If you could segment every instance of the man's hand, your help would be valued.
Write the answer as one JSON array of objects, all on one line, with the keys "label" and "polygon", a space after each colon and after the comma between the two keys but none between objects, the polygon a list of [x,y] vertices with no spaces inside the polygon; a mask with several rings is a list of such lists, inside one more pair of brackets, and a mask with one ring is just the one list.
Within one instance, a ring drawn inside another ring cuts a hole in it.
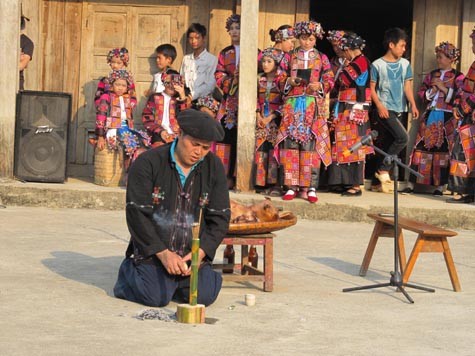
[{"label": "man's hand", "polygon": [[412,114],[412,120],[414,120],[418,119],[419,115],[419,112],[416,106],[414,105],[412,106],[411,104]]},{"label": "man's hand", "polygon": [[379,117],[383,119],[388,119],[389,117],[389,113],[387,109],[384,105],[381,105],[377,107]]},{"label": "man's hand", "polygon": [[189,274],[188,267],[185,260],[181,258],[178,254],[167,249],[156,254],[157,257],[161,262],[168,273],[172,275],[185,275]]},{"label": "man's hand", "polygon": [[[198,264],[201,265],[201,263],[206,254],[205,253],[200,247],[199,252],[199,259]],[[187,261],[191,261],[192,257],[191,252],[184,256],[183,258],[183,262],[184,262],[186,266],[186,263]],[[184,275],[186,276],[191,274],[191,269],[190,267]]]}]

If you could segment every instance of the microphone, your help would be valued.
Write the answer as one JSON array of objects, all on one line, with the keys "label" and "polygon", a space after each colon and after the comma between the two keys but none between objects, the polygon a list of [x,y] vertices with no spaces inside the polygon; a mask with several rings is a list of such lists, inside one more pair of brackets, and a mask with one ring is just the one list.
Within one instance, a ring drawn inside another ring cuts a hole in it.
[{"label": "microphone", "polygon": [[372,130],[370,133],[362,137],[361,140],[352,145],[350,148],[343,151],[343,155],[344,157],[348,157],[350,155],[355,151],[359,149],[363,146],[370,145],[374,139],[378,136],[378,132],[376,130]]}]

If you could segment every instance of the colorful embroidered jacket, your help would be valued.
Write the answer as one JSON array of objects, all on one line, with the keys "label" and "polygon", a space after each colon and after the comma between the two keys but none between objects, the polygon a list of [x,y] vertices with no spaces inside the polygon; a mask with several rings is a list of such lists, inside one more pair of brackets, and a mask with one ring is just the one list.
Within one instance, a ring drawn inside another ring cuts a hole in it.
[{"label": "colorful embroidered jacket", "polygon": [[371,104],[370,77],[370,66],[371,64],[367,58],[363,55],[359,55],[352,60],[347,66],[343,67],[338,79],[338,84],[339,88],[338,97],[338,102],[355,103],[362,103]]},{"label": "colorful embroidered jacket", "polygon": [[[433,89],[431,83],[434,78],[441,78],[442,73],[440,69],[435,69],[426,75],[422,84],[418,92],[418,94],[422,101],[427,105],[427,109],[435,109],[450,112],[452,111],[456,94],[463,85],[464,74],[454,69],[449,70],[444,73],[442,80],[445,86],[448,90],[447,94],[441,91]],[[437,95],[435,106],[433,102],[436,95]]]},{"label": "colorful embroidered jacket", "polygon": [[265,74],[260,74],[258,78],[258,88],[257,111],[261,113],[263,117],[267,116],[273,113],[277,114],[278,118],[271,121],[265,128],[261,128],[256,125],[256,150],[266,141],[270,141],[274,146],[276,144],[277,134],[280,121],[281,110],[283,102],[283,94],[287,77],[286,73],[278,69],[273,79],[270,84]]},{"label": "colorful embroidered jacket", "polygon": [[142,113],[142,122],[152,140],[152,144],[154,147],[173,141],[179,133],[179,126],[177,120],[177,113],[190,107],[190,103],[188,101],[180,102],[175,97],[171,97],[169,104],[169,126],[173,134],[169,134],[168,140],[163,140],[161,136],[161,132],[166,129],[162,125],[163,120],[165,99],[163,93],[153,93],[150,97]]},{"label": "colorful embroidered jacket", "polygon": [[[103,77],[99,80],[94,99],[95,106],[96,108],[96,111],[100,103],[100,99],[103,94],[110,92],[110,90],[111,86],[109,82],[108,77]],[[128,93],[136,102],[135,84],[132,82],[130,85]]]},{"label": "colorful embroidered jacket", "polygon": [[[115,128],[120,128],[122,124],[121,118],[120,97],[111,91],[110,93],[105,93],[100,97],[99,104],[97,108],[95,133],[99,137],[105,137],[108,129]],[[135,98],[125,93],[123,96],[127,120],[127,126],[132,129],[134,125],[133,123],[132,112],[137,103]]]},{"label": "colorful embroidered jacket", "polygon": [[364,146],[348,155],[347,150],[359,140],[364,135],[370,133],[369,115],[369,111],[371,104],[370,79],[370,72],[371,64],[367,58],[362,54],[357,56],[348,64],[342,68],[336,84],[339,88],[338,97],[332,124],[335,130],[334,141],[332,148],[332,153],[333,161],[339,163],[343,163],[364,162],[367,154],[373,153],[373,149],[369,146]]},{"label": "colorful embroidered jacket", "polygon": [[475,119],[474,115],[475,111],[475,60],[471,66],[467,74],[464,79],[462,88],[458,92],[456,100],[456,108],[463,116],[472,115],[472,122],[475,123]]},{"label": "colorful embroidered jacket", "polygon": [[236,65],[236,52],[235,47],[232,45],[223,49],[218,56],[218,62],[215,74],[216,84],[218,88],[220,88],[223,93],[223,101],[222,101],[216,118],[220,121],[224,118],[226,128],[230,129],[237,124],[238,98],[238,79],[239,81],[238,68]]},{"label": "colorful embroidered jacket", "polygon": [[[309,71],[309,83],[303,81],[301,85],[290,88],[286,97],[292,97],[304,95],[321,98],[331,91],[334,85],[334,74],[327,56],[315,49],[310,50],[309,55],[309,59],[305,61],[304,53],[306,52],[299,47],[291,54],[290,75],[293,79],[299,76],[305,71]],[[309,88],[308,84],[322,82],[322,92],[316,91]],[[305,66],[305,62],[308,62],[306,69]]]}]

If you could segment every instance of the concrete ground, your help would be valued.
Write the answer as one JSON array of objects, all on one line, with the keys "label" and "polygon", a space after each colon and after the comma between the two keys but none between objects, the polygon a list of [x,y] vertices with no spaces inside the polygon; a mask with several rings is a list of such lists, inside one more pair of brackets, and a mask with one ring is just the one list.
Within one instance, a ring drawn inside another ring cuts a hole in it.
[{"label": "concrete ground", "polygon": [[[366,277],[358,277],[358,271],[372,228],[368,223],[299,220],[297,225],[278,232],[275,241],[274,275],[275,287],[273,292],[262,292],[260,284],[225,282],[217,302],[205,310],[210,324],[190,325],[154,320],[141,321],[133,317],[148,307],[114,298],[111,293],[128,238],[123,211],[19,207],[9,206],[0,210],[0,343],[0,355],[183,355],[358,355],[473,355],[475,339],[475,241],[473,231],[458,229],[459,235],[449,240],[463,292],[453,292],[442,254],[423,254],[417,262],[410,282],[434,288],[436,293],[407,289],[416,304],[409,304],[402,294],[391,287],[343,294],[342,288],[389,281],[389,273],[393,268],[393,239],[383,239],[379,242]],[[243,304],[244,293],[255,293],[256,305],[250,308]],[[414,243],[415,235],[408,233],[405,240],[408,255]],[[171,316],[176,310],[176,303],[161,309]],[[222,252],[218,250],[217,259],[221,258]]]}]

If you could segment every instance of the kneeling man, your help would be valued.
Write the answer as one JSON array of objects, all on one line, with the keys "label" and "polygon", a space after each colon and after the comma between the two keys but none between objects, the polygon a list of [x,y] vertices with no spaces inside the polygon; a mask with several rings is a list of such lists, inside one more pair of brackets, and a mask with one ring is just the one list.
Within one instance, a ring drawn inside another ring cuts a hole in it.
[{"label": "kneeling man", "polygon": [[207,114],[199,111],[189,109],[178,114],[178,123],[182,131],[173,143],[148,151],[139,156],[129,170],[126,199],[126,219],[131,238],[125,259],[120,266],[118,279],[114,288],[114,295],[119,298],[151,306],[161,307],[173,300],[179,303],[188,302],[189,295],[192,224],[198,221],[202,208],[199,257],[201,262],[198,280],[198,303],[208,306],[215,301],[221,288],[222,278],[220,274],[212,270],[211,264],[217,249],[228,230],[230,211],[229,195],[223,166],[221,162],[210,150],[212,142],[223,140],[224,132],[221,125]]}]

